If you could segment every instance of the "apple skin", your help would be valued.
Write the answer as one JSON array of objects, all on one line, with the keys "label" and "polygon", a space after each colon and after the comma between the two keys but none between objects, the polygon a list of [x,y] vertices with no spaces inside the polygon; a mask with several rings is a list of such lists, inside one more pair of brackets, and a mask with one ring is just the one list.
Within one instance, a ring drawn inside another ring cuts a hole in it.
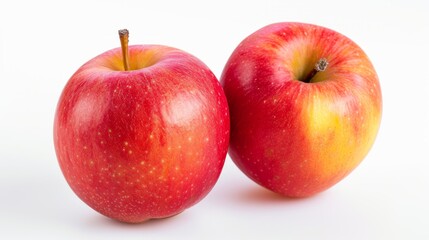
[{"label": "apple skin", "polygon": [[85,64],[70,78],[63,91],[58,103],[54,123],[54,143],[59,164],[67,182],[80,199],[101,214],[120,221],[134,223],[154,218],[163,218],[175,215],[195,204],[207,195],[217,181],[225,161],[229,142],[229,114],[227,101],[220,83],[206,65],[191,55],[180,50],[160,45],[137,45],[129,47],[129,60],[132,71],[124,71],[120,48],[108,51],[96,57]]},{"label": "apple skin", "polygon": [[[382,95],[377,75],[370,61],[361,48],[348,38],[335,31],[311,24],[282,22],[266,26],[247,37],[233,52],[225,66],[221,79],[229,104],[231,121],[231,133],[229,153],[236,165],[250,178],[257,183],[273,191],[289,197],[307,197],[326,190],[344,178],[364,159],[374,142],[380,125],[382,108]],[[326,58],[330,64],[325,71],[317,73],[309,83],[302,81],[321,58]]]}]

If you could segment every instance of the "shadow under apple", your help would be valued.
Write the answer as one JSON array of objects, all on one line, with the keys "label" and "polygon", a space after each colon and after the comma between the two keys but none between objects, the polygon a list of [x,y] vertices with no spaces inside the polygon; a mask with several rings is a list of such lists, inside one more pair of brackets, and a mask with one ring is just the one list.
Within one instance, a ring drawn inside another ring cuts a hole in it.
[{"label": "shadow under apple", "polygon": [[222,194],[225,196],[226,194],[228,201],[230,201],[241,204],[256,204],[260,205],[269,204],[283,205],[298,204],[313,201],[317,199],[321,198],[328,193],[324,192],[309,197],[301,198],[294,198],[285,196],[274,192],[263,187],[253,183],[243,185],[239,186],[230,186],[228,190]]},{"label": "shadow under apple", "polygon": [[104,215],[98,214],[98,215],[86,220],[86,227],[96,230],[104,229],[108,228],[125,229],[150,229],[163,228],[167,225],[173,224],[177,221],[185,221],[182,219],[187,217],[180,215],[185,215],[187,214],[181,213],[170,217],[165,218],[151,219],[138,223],[131,223],[123,222],[103,216]]}]

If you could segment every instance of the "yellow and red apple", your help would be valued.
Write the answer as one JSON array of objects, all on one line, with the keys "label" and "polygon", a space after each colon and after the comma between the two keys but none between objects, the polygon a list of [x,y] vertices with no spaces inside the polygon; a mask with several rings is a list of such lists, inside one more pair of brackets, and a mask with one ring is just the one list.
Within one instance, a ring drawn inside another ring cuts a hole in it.
[{"label": "yellow and red apple", "polygon": [[220,84],[208,67],[195,57],[183,51],[169,47],[157,45],[136,45],[128,47],[123,30],[121,36],[123,47],[108,51],[92,59],[78,69],[65,86],[58,103],[54,123],[54,140],[57,157],[62,171],[70,187],[84,202],[97,211],[111,218],[126,222],[140,222],[148,219],[168,217],[179,213],[195,204],[207,195],[217,181],[225,160],[229,139],[229,113],[226,99]]},{"label": "yellow and red apple", "polygon": [[365,53],[356,43],[338,32],[319,26],[301,23],[276,23],[262,28],[244,39],[234,51],[225,66],[221,79],[229,104],[231,120],[230,156],[236,164],[246,175],[257,183],[275,192],[291,197],[305,197],[321,192],[334,185],[350,173],[364,159],[374,142],[379,128],[382,110],[382,96],[376,71]]}]

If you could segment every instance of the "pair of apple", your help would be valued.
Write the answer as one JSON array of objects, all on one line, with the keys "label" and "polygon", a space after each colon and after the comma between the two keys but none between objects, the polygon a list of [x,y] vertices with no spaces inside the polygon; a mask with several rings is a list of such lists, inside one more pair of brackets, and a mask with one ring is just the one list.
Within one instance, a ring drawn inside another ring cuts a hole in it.
[{"label": "pair of apple", "polygon": [[305,197],[321,192],[338,182],[353,170],[367,154],[374,141],[380,124],[382,105],[381,92],[376,72],[364,52],[348,38],[334,31],[318,26],[300,23],[277,23],[262,28],[245,39],[232,54],[223,71],[220,84],[212,72],[197,58],[178,49],[157,45],[144,45],[128,46],[128,31],[120,31],[122,47],[105,52],[86,63],[71,77],[64,89],[58,103],[54,125],[54,143],[60,167],[69,185],[78,196],[93,209],[111,218],[126,222],[139,222],[153,218],[162,218],[174,215],[197,203],[209,193],[220,175],[228,149],[232,159],[245,174],[257,183],[275,192],[291,197]]}]

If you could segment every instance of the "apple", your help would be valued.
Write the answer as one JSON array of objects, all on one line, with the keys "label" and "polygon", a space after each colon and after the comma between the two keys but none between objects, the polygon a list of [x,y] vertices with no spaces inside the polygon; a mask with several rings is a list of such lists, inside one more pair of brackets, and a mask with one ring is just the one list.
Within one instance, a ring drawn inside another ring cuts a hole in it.
[{"label": "apple", "polygon": [[195,57],[183,51],[170,47],[158,45],[138,45],[128,46],[128,31],[120,30],[122,47],[108,51],[92,59],[78,69],[67,83],[61,95],[57,106],[54,123],[54,141],[56,153],[60,167],[69,185],[79,198],[93,209],[106,216],[120,221],[134,223],[156,218],[164,218],[178,214],[203,199],[213,187],[221,172],[227,152],[229,141],[229,112],[226,98],[220,83],[208,67]]},{"label": "apple", "polygon": [[307,197],[326,190],[347,176],[365,157],[374,143],[381,119],[382,105],[382,95],[376,71],[367,56],[359,46],[351,40],[338,32],[319,26],[302,23],[284,22],[265,26],[244,39],[231,55],[222,73],[221,80],[229,104],[231,121],[231,130],[229,154],[234,162],[249,178],[266,188],[289,197]]}]

